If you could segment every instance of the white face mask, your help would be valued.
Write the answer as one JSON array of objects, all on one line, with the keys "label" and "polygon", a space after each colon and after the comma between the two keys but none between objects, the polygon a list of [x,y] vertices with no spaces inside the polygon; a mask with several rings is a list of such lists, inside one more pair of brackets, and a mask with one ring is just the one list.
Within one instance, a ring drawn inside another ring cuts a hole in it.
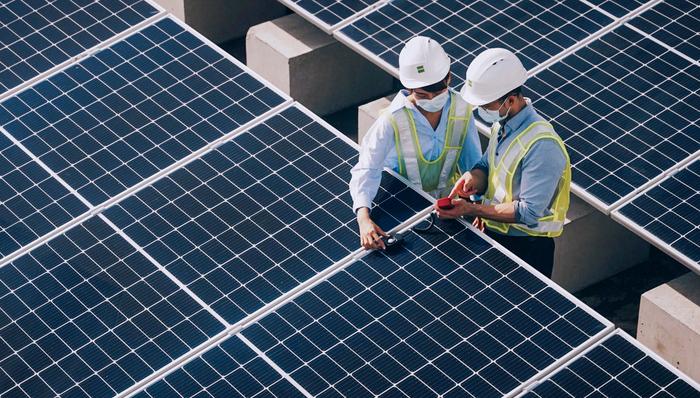
[{"label": "white face mask", "polygon": [[449,90],[445,90],[444,92],[436,96],[431,99],[416,99],[416,105],[428,112],[437,112],[442,110],[447,101],[449,97]]},{"label": "white face mask", "polygon": [[507,117],[510,110],[510,106],[505,114],[501,117],[500,112],[501,107],[505,104],[505,102],[496,110],[489,110],[482,107],[478,107],[477,111],[479,116],[487,123],[491,124],[502,121]]}]

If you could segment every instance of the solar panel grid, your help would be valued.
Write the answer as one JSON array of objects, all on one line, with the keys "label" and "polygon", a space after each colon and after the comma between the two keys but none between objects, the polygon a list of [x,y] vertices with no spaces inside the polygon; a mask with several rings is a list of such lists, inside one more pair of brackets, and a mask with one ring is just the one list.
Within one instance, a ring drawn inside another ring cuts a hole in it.
[{"label": "solar panel grid", "polygon": [[285,0],[280,1],[289,7],[294,9],[302,15],[307,16],[312,22],[328,31],[334,28],[333,27],[346,21],[368,8],[383,1],[384,0]]},{"label": "solar panel grid", "polygon": [[234,335],[205,352],[201,355],[155,383],[136,395],[135,398],[144,398],[148,397],[157,398],[163,397],[230,398],[242,397],[257,398],[289,398],[304,397],[304,395],[278,373],[242,341],[238,336]]},{"label": "solar panel grid", "polygon": [[222,331],[224,326],[98,217],[93,217],[54,239],[0,268],[0,383],[3,387],[3,396],[22,397],[56,396],[71,397],[106,397],[115,395]]},{"label": "solar panel grid", "polygon": [[426,235],[406,233],[403,248],[387,253],[374,252],[348,266],[244,329],[241,333],[313,396],[324,397],[409,397],[454,396],[499,397],[517,390],[521,384],[603,331],[607,326],[460,224],[439,222],[439,228]]},{"label": "solar panel grid", "polygon": [[12,0],[0,3],[0,63],[0,94],[17,86],[107,40],[158,13],[157,9],[148,1],[136,0],[81,1],[67,0],[40,1],[36,0]]},{"label": "solar panel grid", "polygon": [[697,28],[700,24],[700,3],[686,0],[665,0],[629,21],[630,25],[640,29],[646,33],[695,60],[700,60],[700,35]]},{"label": "solar panel grid", "polygon": [[599,7],[603,10],[613,15],[618,18],[621,18],[638,9],[649,2],[648,0],[586,0],[589,2]]},{"label": "solar panel grid", "polygon": [[[356,250],[360,244],[348,190],[351,165],[356,161],[358,151],[297,107],[292,107],[233,139],[105,211],[106,215],[157,260],[229,322],[235,323]],[[376,201],[375,221],[388,230],[429,206],[429,201],[391,176],[386,177]]]},{"label": "solar panel grid", "polygon": [[566,143],[573,169],[573,182],[597,200],[602,208],[608,209],[634,191],[690,156],[700,148],[699,129],[700,111],[691,104],[700,103],[700,67],[627,27],[621,26],[538,73],[527,81],[527,89],[535,93],[534,105],[543,116],[552,119],[556,130]]},{"label": "solar panel grid", "polygon": [[634,199],[619,209],[619,214],[630,220],[637,228],[650,234],[665,243],[664,248],[677,251],[687,258],[686,263],[697,268],[700,263],[700,159],[695,161]]},{"label": "solar panel grid", "polygon": [[172,19],[166,18],[27,89],[0,104],[0,124],[93,205],[97,205],[114,196],[284,102],[284,98],[247,72],[244,66],[226,57]]},{"label": "solar panel grid", "polygon": [[0,133],[0,259],[18,250],[25,245],[61,226],[88,210],[87,206],[33,160],[9,139]]},{"label": "solar panel grid", "polygon": [[582,2],[569,0],[557,1],[518,1],[495,3],[486,1],[451,0],[445,1],[412,0],[395,0],[359,19],[341,30],[341,39],[369,54],[371,58],[378,58],[397,75],[399,53],[406,41],[416,35],[428,36],[440,42],[452,59],[452,71],[456,88],[462,84],[469,62],[482,50],[493,47],[502,47],[511,49],[519,56],[526,68],[530,69],[544,62],[611,23],[612,19]]},{"label": "solar panel grid", "polygon": [[700,397],[700,390],[670,370],[670,366],[650,355],[642,345],[622,332],[618,331],[545,379],[522,397],[626,397],[685,398]]}]

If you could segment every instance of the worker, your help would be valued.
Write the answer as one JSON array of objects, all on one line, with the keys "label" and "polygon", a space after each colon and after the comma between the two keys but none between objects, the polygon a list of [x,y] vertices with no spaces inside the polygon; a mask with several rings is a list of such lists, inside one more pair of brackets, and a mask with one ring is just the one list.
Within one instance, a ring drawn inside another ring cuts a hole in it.
[{"label": "worker", "polygon": [[350,190],[359,228],[361,245],[366,249],[384,249],[385,245],[381,238],[388,235],[370,218],[371,205],[380,185],[383,167],[392,169],[407,179],[412,185],[437,197],[447,195],[458,178],[481,158],[481,148],[471,106],[463,100],[459,94],[448,87],[451,81],[450,59],[439,43],[430,38],[417,36],[406,43],[399,56],[399,75],[403,89],[399,91],[389,106],[371,127],[362,140],[359,159],[351,172]]},{"label": "worker", "polygon": [[[486,123],[491,124],[490,140],[486,151],[481,160],[458,180],[451,193],[453,208],[446,210],[434,206],[440,218],[477,217],[482,220],[486,234],[547,276],[551,278],[555,244],[553,238],[562,234],[569,203],[571,173],[569,157],[562,140],[554,131],[553,127],[540,116],[534,108],[530,99],[523,96],[522,87],[527,78],[527,73],[520,60],[510,50],[496,48],[483,51],[471,63],[467,70],[465,83],[461,92],[464,100],[477,107],[477,113]],[[474,194],[483,194],[483,204],[472,203],[463,199]]]}]

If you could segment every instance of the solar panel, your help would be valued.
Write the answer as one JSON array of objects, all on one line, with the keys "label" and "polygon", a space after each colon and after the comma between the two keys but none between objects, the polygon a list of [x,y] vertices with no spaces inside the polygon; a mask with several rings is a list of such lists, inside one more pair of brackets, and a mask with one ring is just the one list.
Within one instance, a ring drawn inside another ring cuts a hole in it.
[{"label": "solar panel", "polygon": [[613,217],[652,242],[656,245],[687,265],[700,272],[700,160],[695,160],[693,163],[668,177],[613,213]]},{"label": "solar panel", "polygon": [[283,4],[330,34],[338,25],[350,20],[358,14],[368,9],[385,1],[386,0],[278,0]]},{"label": "solar panel", "polygon": [[18,250],[23,246],[48,233],[88,210],[87,206],[27,155],[7,138],[0,133],[0,259]]},{"label": "solar panel", "polygon": [[700,397],[700,387],[688,378],[627,334],[619,330],[607,337],[603,341],[588,349],[539,383],[523,397],[642,397],[666,397],[685,398]]},{"label": "solar panel", "polygon": [[0,3],[0,94],[5,92],[72,58],[153,16],[160,11],[151,3],[143,0],[78,1],[66,0],[43,1],[29,0],[11,0]]},{"label": "solar panel", "polygon": [[285,97],[259,80],[243,65],[171,18],[165,18],[0,103],[0,124],[92,204],[98,205],[200,149],[286,101]]},{"label": "solar panel", "polygon": [[648,1],[642,0],[587,0],[591,3],[599,7],[603,10],[617,17],[623,17],[636,10],[648,3]]},{"label": "solar panel", "polygon": [[440,42],[453,60],[452,66],[453,78],[458,86],[462,84],[469,63],[478,53],[487,48],[500,47],[512,49],[520,58],[527,69],[535,67],[589,36],[612,22],[611,18],[582,2],[571,0],[550,1],[545,3],[533,0],[515,1],[496,5],[487,1],[456,0],[444,1],[418,0],[395,0],[357,20],[340,30],[337,37],[395,75],[398,75],[398,55],[406,41],[416,35],[428,36]]},{"label": "solar panel", "polygon": [[300,398],[305,396],[278,373],[249,347],[235,334],[209,350],[134,396],[134,398],[184,397],[182,398],[196,397],[230,398],[235,397],[263,398]]},{"label": "solar panel", "polygon": [[69,397],[111,397],[203,343],[224,329],[221,323],[119,235],[99,217],[93,217],[8,264],[0,268],[0,379],[4,395],[16,397],[43,397],[59,395]]},{"label": "solar panel", "polygon": [[684,160],[700,149],[700,109],[694,104],[700,104],[700,67],[626,26],[621,26],[536,74],[525,83],[528,91],[534,92],[534,105],[542,115],[553,120],[554,127],[566,143],[572,163],[574,188],[582,196],[604,211],[608,211],[636,190]]},{"label": "solar panel", "polygon": [[240,332],[286,373],[312,395],[320,397],[367,397],[371,396],[432,397],[499,397],[519,390],[521,385],[611,329],[608,322],[582,307],[568,294],[530,268],[519,264],[459,222],[437,222],[432,232],[425,234],[406,232],[403,247],[391,252],[373,252],[349,265]]},{"label": "solar panel", "polygon": [[700,24],[700,5],[697,1],[679,0],[668,0],[659,3],[647,11],[629,21],[629,23],[695,60],[700,60],[700,34],[697,29]]},{"label": "solar panel", "polygon": [[[105,214],[157,260],[229,322],[237,322],[358,249],[359,239],[348,189],[351,168],[358,156],[355,148],[311,114],[294,105],[267,120],[112,207]],[[376,200],[375,220],[387,231],[430,205],[425,198],[392,176],[386,176]]]}]

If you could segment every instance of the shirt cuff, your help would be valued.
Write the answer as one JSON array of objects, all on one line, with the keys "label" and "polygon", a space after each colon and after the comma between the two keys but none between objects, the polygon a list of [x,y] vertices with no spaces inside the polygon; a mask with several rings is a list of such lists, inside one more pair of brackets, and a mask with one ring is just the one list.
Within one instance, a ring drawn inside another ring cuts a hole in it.
[{"label": "shirt cuff", "polygon": [[356,214],[359,209],[363,207],[366,207],[371,210],[372,206],[372,200],[365,196],[361,196],[357,198],[356,199],[353,204],[353,213],[355,213]]}]

